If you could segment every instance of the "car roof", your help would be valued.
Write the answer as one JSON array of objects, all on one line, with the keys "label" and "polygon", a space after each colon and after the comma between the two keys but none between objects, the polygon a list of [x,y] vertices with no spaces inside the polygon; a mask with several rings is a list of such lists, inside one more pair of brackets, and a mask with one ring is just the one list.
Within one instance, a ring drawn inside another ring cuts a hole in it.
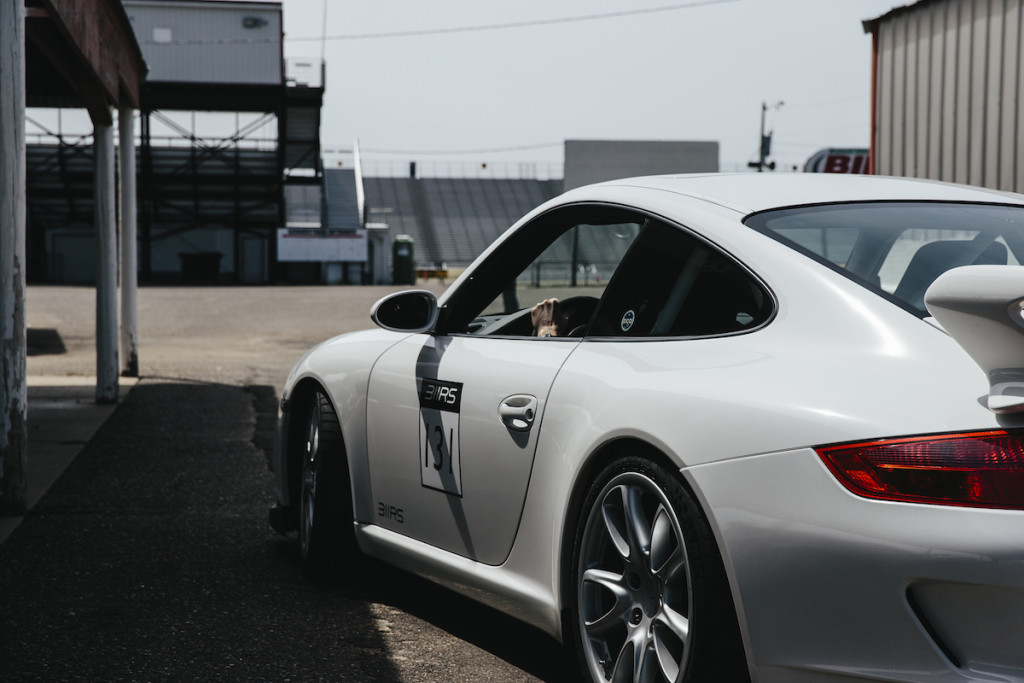
[{"label": "car roof", "polygon": [[730,208],[745,215],[765,210],[785,207],[829,203],[872,201],[941,201],[1024,204],[1024,196],[990,189],[919,179],[882,176],[798,173],[743,173],[735,174],[663,175],[620,179],[601,183],[567,193],[566,200],[571,195],[616,186],[668,191]]}]

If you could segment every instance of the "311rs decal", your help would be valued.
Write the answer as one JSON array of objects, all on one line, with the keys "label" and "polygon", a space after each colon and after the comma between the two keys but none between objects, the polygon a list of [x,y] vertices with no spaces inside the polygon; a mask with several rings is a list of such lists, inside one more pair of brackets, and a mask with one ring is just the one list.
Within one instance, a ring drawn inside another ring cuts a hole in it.
[{"label": "311rs decal", "polygon": [[459,383],[423,378],[421,382],[419,397],[421,413],[420,450],[421,482],[423,486],[459,496],[462,496],[459,439],[459,419],[463,385]]}]

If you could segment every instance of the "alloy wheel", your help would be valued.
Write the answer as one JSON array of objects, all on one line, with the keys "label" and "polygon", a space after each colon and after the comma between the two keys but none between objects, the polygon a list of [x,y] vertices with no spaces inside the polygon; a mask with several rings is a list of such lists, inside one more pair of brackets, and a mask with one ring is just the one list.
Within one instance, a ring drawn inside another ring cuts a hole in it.
[{"label": "alloy wheel", "polygon": [[690,655],[693,590],[690,564],[678,515],[663,490],[651,479],[639,472],[624,472],[611,479],[599,493],[588,513],[580,545],[576,576],[578,621],[586,664],[593,678],[600,681],[651,683],[680,680]]}]

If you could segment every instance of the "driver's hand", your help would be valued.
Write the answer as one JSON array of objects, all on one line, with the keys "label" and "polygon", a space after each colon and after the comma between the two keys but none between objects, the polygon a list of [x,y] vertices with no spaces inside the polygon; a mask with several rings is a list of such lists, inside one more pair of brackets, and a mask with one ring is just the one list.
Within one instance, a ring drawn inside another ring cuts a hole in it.
[{"label": "driver's hand", "polygon": [[565,319],[562,314],[560,302],[555,297],[536,304],[531,311],[531,318],[535,335],[539,337],[552,336],[559,336],[559,327],[565,324]]}]

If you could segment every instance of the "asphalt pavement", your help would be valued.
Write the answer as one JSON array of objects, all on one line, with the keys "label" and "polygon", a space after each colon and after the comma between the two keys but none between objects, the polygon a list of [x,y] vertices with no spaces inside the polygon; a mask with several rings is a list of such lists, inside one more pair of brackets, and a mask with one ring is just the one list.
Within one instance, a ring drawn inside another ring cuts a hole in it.
[{"label": "asphalt pavement", "polygon": [[[143,289],[140,293],[140,381],[122,386],[122,399],[115,408],[100,409],[89,400],[90,306],[91,289],[30,287],[28,317],[48,332],[29,360],[30,389],[29,428],[30,487],[38,498],[18,525],[0,520],[0,681],[229,680],[308,681],[575,681],[560,645],[539,631],[402,571],[364,560],[361,573],[348,582],[310,583],[299,573],[297,539],[275,535],[266,522],[273,487],[266,460],[272,441],[279,385],[290,366],[312,341],[367,325],[365,313],[382,288],[283,288]],[[54,455],[43,459],[44,442]]]}]

